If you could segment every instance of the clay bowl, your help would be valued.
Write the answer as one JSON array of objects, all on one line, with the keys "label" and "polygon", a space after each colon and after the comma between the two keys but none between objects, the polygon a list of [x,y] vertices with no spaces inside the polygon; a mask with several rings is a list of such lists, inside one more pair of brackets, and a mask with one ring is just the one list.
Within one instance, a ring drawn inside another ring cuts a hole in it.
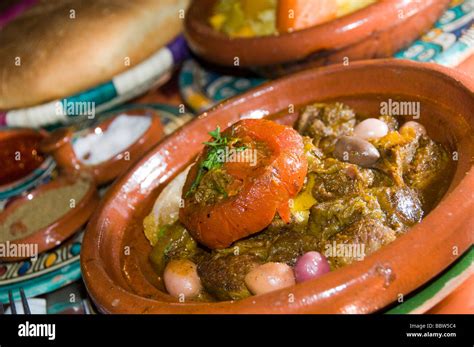
[{"label": "clay bowl", "polygon": [[[95,209],[99,201],[99,196],[94,182],[89,177],[90,184],[89,188],[81,200],[75,204],[77,205],[60,218],[47,226],[36,231],[24,237],[9,241],[9,245],[30,245],[35,244],[38,246],[37,250],[39,254],[57,246],[76,232],[87,222]],[[30,192],[26,195],[15,199],[7,205],[4,211],[0,213],[0,224],[12,213],[18,208],[29,200],[33,199],[39,195],[53,189],[57,189],[63,186],[72,184],[79,178],[76,176],[61,176],[55,180],[41,186]],[[1,261],[16,261],[28,258],[29,257],[13,257],[0,257]]]},{"label": "clay bowl", "polygon": [[[89,223],[83,242],[81,257],[82,274],[89,292],[100,311],[110,313],[365,313],[377,311],[396,301],[399,294],[406,295],[430,280],[453,262],[472,244],[474,171],[471,160],[474,153],[473,131],[474,127],[474,82],[465,75],[439,66],[396,60],[381,60],[354,63],[347,67],[337,66],[309,70],[266,84],[221,104],[192,121],[164,140],[113,185]],[[361,261],[327,274],[323,277],[274,292],[233,302],[205,303],[180,303],[160,290],[161,286],[147,259],[151,248],[143,235],[142,220],[149,212],[161,189],[193,160],[208,137],[207,132],[218,126],[224,128],[242,118],[278,114],[274,119],[289,124],[295,121],[297,114],[288,114],[289,105],[303,105],[314,101],[339,100],[347,103],[363,114],[380,114],[380,102],[390,99],[421,102],[422,117],[418,120],[425,125],[430,135],[458,153],[459,158],[448,192],[434,210],[418,225],[389,245]],[[128,247],[130,253],[124,254],[124,247]],[[291,293],[294,301],[290,303],[288,298]]]},{"label": "clay bowl", "polygon": [[[0,133],[0,151],[14,155],[14,150],[11,154],[8,148],[6,148],[8,142],[14,140],[20,143],[30,140],[32,143],[36,143],[38,144],[31,149],[37,149],[39,153],[39,145],[43,139],[45,139],[48,135],[47,131],[22,128],[11,128],[13,129],[2,130]],[[0,182],[0,191],[3,191],[33,180],[39,174],[36,170],[44,164],[48,157],[44,157],[42,161],[35,164],[27,165],[22,168],[19,168],[19,172],[12,171],[9,173],[14,175],[14,178],[4,182]],[[5,163],[3,163],[3,170],[5,170]]]},{"label": "clay bowl", "polygon": [[350,61],[374,58],[389,57],[413,41],[423,33],[430,29],[449,4],[451,0],[422,0],[416,1],[394,0],[384,0],[341,18],[302,30],[289,33],[270,36],[250,38],[231,38],[214,30],[208,23],[215,0],[193,1],[186,15],[185,30],[187,41],[192,51],[206,60],[220,65],[235,67],[235,57],[239,58],[238,67],[266,67],[257,70],[266,75],[280,75],[284,73],[312,66],[319,66],[331,63],[341,63],[346,56]]},{"label": "clay bowl", "polygon": [[[130,114],[150,117],[151,123],[148,129],[141,135],[140,139],[121,152],[106,161],[96,165],[88,165],[80,161],[76,156],[72,146],[73,132],[70,128],[61,128],[52,133],[41,145],[41,150],[46,153],[51,153],[54,158],[61,169],[68,172],[81,171],[87,171],[92,175],[98,185],[102,185],[111,181],[127,170],[131,166],[133,162],[139,158],[148,150],[161,140],[164,134],[164,130],[158,113],[151,109],[133,109],[127,110],[126,114]],[[111,117],[99,124],[96,128],[100,128],[104,133],[118,115]]]}]

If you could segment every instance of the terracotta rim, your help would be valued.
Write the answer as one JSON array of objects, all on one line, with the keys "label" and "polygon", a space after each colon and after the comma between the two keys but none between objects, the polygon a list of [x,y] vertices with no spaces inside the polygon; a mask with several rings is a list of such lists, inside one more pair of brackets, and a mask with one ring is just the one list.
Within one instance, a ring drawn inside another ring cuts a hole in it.
[{"label": "terracotta rim", "polygon": [[[117,221],[110,217],[130,214],[135,207],[114,206],[114,199],[126,199],[136,204],[186,166],[190,159],[178,148],[174,164],[161,163],[153,178],[147,177],[146,181],[132,182],[145,168],[148,161],[161,159],[166,151],[176,147],[174,143],[185,137],[192,138],[198,148],[200,141],[205,139],[204,130],[212,130],[219,114],[224,119],[234,119],[245,115],[233,112],[234,107],[249,108],[250,100],[259,99],[260,104],[273,99],[272,109],[283,109],[288,106],[273,95],[286,84],[286,89],[339,73],[368,73],[375,78],[383,71],[398,76],[404,72],[429,76],[464,98],[467,103],[474,103],[474,82],[465,75],[452,70],[431,64],[424,64],[398,60],[380,60],[354,63],[349,67],[339,66],[309,70],[266,84],[221,104],[192,121],[164,140],[139,162],[110,189],[88,226],[84,239],[81,257],[81,264],[84,281],[91,296],[101,311],[111,313],[344,313],[369,313],[384,308],[395,300],[397,293],[405,295],[430,280],[457,259],[472,244],[472,236],[469,230],[474,224],[472,190],[474,186],[474,171],[471,160],[474,145],[471,132],[461,143],[465,145],[463,161],[459,163],[449,192],[432,212],[418,225],[389,245],[360,262],[327,274],[322,278],[270,293],[234,302],[202,303],[183,303],[154,300],[134,294],[117,276],[122,276],[119,259],[111,258],[120,256],[120,238],[127,225],[127,221]],[[472,114],[466,110],[463,114],[470,121],[465,126],[472,128]],[[419,260],[432,255],[437,255],[428,262],[420,264]],[[106,232],[113,219],[115,223],[113,231]],[[390,270],[396,276],[393,282],[390,281]],[[288,304],[288,298],[291,293],[295,300]],[[453,246],[457,246],[458,254],[453,253]],[[114,248],[103,248],[105,242]],[[130,197],[126,191],[135,189]],[[419,87],[419,81],[413,81],[415,87]],[[293,93],[301,93],[305,90],[297,90]],[[420,245],[420,240],[429,242]]]},{"label": "terracotta rim", "polygon": [[[317,52],[328,52],[341,49],[369,39],[373,36],[403,25],[408,21],[417,16],[434,18],[428,22],[422,30],[414,33],[405,33],[407,37],[399,41],[406,45],[412,40],[408,37],[413,36],[413,40],[432,25],[438,16],[427,15],[431,11],[435,11],[439,16],[451,0],[422,0],[418,1],[392,0],[380,1],[360,10],[340,18],[305,29],[289,33],[251,38],[231,38],[212,29],[203,19],[207,19],[211,7],[215,0],[193,1],[188,10],[185,21],[185,35],[190,48],[198,55],[214,63],[227,66],[234,66],[234,58],[239,56],[239,66],[246,67],[273,65],[302,60]],[[405,18],[399,15],[400,11],[406,14]],[[402,48],[402,44],[397,50]]]},{"label": "terracotta rim", "polygon": [[[23,244],[38,244],[38,254],[53,248],[57,246],[78,231],[81,226],[85,225],[97,206],[99,201],[99,196],[94,182],[90,179],[90,186],[86,193],[78,204],[59,219],[45,227],[25,237],[9,241],[10,244],[20,245]],[[28,196],[36,196],[44,192],[52,189],[56,189],[64,185],[69,185],[75,181],[78,177],[68,177],[64,176],[39,187],[30,192],[26,195],[15,199],[0,215],[1,219],[6,218],[6,213],[20,206],[28,200]],[[25,259],[28,257],[0,257],[0,260],[7,261],[16,261]]]}]

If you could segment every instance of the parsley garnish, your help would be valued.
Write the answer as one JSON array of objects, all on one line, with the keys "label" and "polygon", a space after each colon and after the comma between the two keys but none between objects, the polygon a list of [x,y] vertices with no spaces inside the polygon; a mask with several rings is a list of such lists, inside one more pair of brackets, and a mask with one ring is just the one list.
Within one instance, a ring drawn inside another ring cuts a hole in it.
[{"label": "parsley garnish", "polygon": [[[221,168],[224,162],[218,158],[220,158],[220,152],[230,145],[238,141],[238,139],[229,139],[228,137],[222,136],[219,126],[208,134],[212,137],[212,141],[202,143],[209,148],[206,158],[200,162],[198,172],[195,179],[190,188],[186,194],[186,197],[195,192],[199,185],[204,175],[211,170]],[[246,146],[241,146],[235,149],[238,151],[242,151],[246,149]]]}]

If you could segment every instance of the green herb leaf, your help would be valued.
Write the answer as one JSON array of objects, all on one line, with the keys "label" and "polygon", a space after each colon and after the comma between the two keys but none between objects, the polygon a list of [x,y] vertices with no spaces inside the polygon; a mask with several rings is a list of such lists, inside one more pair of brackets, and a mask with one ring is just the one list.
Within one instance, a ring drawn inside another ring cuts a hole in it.
[{"label": "green herb leaf", "polygon": [[213,141],[202,143],[210,148],[205,159],[201,161],[198,173],[193,183],[190,188],[186,194],[186,198],[195,191],[199,185],[205,173],[213,169],[221,167],[223,163],[218,160],[218,154],[219,150],[224,149],[227,145],[227,138],[221,135],[220,127],[219,126],[214,130],[208,133],[213,139]]},{"label": "green herb leaf", "polygon": [[[208,171],[222,167],[223,163],[219,158],[219,152],[225,150],[226,147],[238,141],[238,139],[231,139],[222,136],[219,125],[217,128],[209,133],[213,140],[214,141],[203,142],[203,144],[209,147],[207,155],[201,162],[199,168],[198,172],[195,179],[193,183],[188,191],[185,196],[186,197],[195,192],[199,185],[203,177]],[[242,151],[248,148],[244,145],[234,149],[238,151]],[[232,135],[234,130],[232,128]]]}]

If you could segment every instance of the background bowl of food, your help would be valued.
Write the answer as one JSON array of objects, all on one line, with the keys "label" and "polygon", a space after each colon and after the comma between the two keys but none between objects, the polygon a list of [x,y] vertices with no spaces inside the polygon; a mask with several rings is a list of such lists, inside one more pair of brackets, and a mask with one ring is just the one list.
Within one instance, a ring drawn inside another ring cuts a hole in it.
[{"label": "background bowl of food", "polygon": [[210,62],[225,66],[255,68],[264,74],[274,75],[281,74],[311,66],[319,66],[332,63],[343,63],[344,59],[355,60],[389,57],[407,45],[429,29],[448,6],[449,0],[436,1],[432,0],[412,1],[395,0],[375,1],[370,0],[352,1],[340,0],[336,1],[328,0],[300,1],[296,0],[230,1],[202,0],[204,1],[193,1],[186,15],[185,33],[190,49],[199,56]]},{"label": "background bowl of food", "polygon": [[16,261],[32,257],[36,257],[41,253],[51,249],[59,245],[79,230],[87,221],[97,206],[99,198],[95,183],[88,176],[72,175],[64,175],[23,195],[10,200],[0,214],[1,227],[0,238],[0,245],[6,249],[17,249],[15,253],[0,256],[1,261]]},{"label": "background bowl of food", "polygon": [[82,171],[90,173],[98,185],[103,185],[111,181],[127,170],[132,164],[136,160],[157,143],[164,135],[159,113],[149,108],[138,108],[115,114],[79,135],[75,136],[71,128],[61,128],[52,133],[42,144],[41,148],[44,153],[50,153],[63,171],[76,172]]},{"label": "background bowl of food", "polygon": [[[84,280],[91,297],[103,313],[370,313],[384,308],[423,285],[453,263],[472,243],[472,218],[474,174],[472,166],[474,120],[471,111],[474,106],[473,83],[467,76],[445,68],[405,61],[383,60],[308,70],[264,85],[213,108],[165,139],[153,149],[110,189],[89,224],[84,238],[81,261]],[[243,153],[253,147],[264,157],[254,169],[224,166],[236,180],[226,180],[227,175],[207,175],[223,169],[210,158],[223,143]],[[358,260],[322,252],[321,241],[326,245],[365,244],[367,253]],[[301,172],[315,172],[302,180]],[[205,187],[220,187],[224,181],[224,191]]]}]

